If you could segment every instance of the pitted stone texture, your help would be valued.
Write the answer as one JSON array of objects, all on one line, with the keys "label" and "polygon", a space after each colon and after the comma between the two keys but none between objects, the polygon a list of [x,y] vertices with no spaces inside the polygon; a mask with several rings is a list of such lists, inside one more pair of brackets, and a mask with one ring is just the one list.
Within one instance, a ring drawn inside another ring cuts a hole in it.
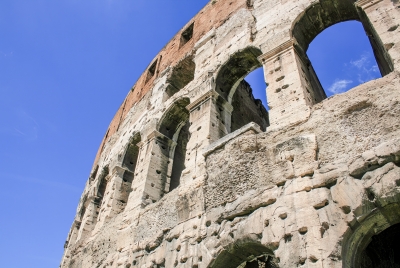
[{"label": "pitted stone texture", "polygon": [[[400,15],[396,1],[384,0],[373,1],[361,0],[357,2],[340,0],[308,1],[216,0],[211,2],[180,31],[152,62],[127,97],[111,123],[101,145],[91,174],[87,182],[66,242],[61,267],[77,268],[102,267],[119,268],[138,267],[142,268],[181,267],[195,268],[250,267],[357,267],[372,236],[400,221],[400,77],[399,73],[400,53]],[[313,77],[313,70],[302,50],[312,36],[327,27],[329,23],[357,16],[375,42],[378,63],[389,70],[384,77],[361,85],[347,92],[324,99]],[[268,85],[267,92],[270,109],[267,115],[242,79],[247,73],[262,65]],[[170,187],[175,158],[175,150],[179,150],[180,177],[177,189]],[[292,27],[302,27],[306,30],[311,25],[321,26],[303,39]],[[182,44],[181,33],[186,32],[194,21],[193,37]],[[339,17],[317,18],[324,15],[321,10],[347,13]],[[187,145],[178,147],[183,126],[187,134]],[[134,148],[134,157],[124,158]],[[224,70],[231,78],[220,75]]]}]

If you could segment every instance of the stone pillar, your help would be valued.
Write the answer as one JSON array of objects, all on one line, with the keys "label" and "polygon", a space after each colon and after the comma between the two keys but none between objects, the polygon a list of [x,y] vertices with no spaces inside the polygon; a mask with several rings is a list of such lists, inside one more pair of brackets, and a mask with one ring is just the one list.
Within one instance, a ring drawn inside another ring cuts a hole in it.
[{"label": "stone pillar", "polygon": [[112,171],[110,181],[107,187],[107,191],[103,199],[98,217],[98,223],[96,226],[96,230],[99,230],[104,223],[115,216],[123,211],[125,207],[128,200],[131,190],[131,181],[128,180],[133,178],[133,173],[126,169],[119,166],[115,166]]},{"label": "stone pillar", "polygon": [[95,226],[97,222],[98,205],[100,205],[95,202],[94,198],[91,198],[86,208],[86,211],[83,217],[76,240],[78,241],[85,238],[87,235],[91,233]]},{"label": "stone pillar", "polygon": [[359,10],[359,14],[374,51],[375,56],[382,75],[383,76],[400,67],[400,29],[398,22],[400,19],[399,4],[395,5],[395,1],[387,0],[360,0],[355,3]]},{"label": "stone pillar", "polygon": [[[213,142],[221,138],[230,132],[232,105],[225,100],[214,90],[210,90],[186,107],[190,113],[190,127],[189,129],[191,136],[187,145],[186,161],[185,163],[186,167],[182,174],[181,183],[184,183],[196,178],[205,173],[205,161],[202,152],[205,148]],[[191,174],[190,178],[186,175]]]},{"label": "stone pillar", "polygon": [[176,143],[164,135],[157,131],[153,131],[147,138],[146,140],[138,144],[139,148],[138,162],[136,168],[134,181],[132,183],[132,191],[129,197],[127,208],[131,209],[139,206],[144,207],[149,204],[157,201],[168,191],[172,167],[173,155]]},{"label": "stone pillar", "polygon": [[295,44],[294,40],[289,40],[272,50],[258,57],[264,68],[265,79],[268,83],[267,92],[268,105],[270,109],[269,113],[270,123],[269,129],[279,128],[300,122],[308,118],[310,114],[310,106],[314,104],[313,92],[310,74],[308,71],[307,63],[295,48]]}]

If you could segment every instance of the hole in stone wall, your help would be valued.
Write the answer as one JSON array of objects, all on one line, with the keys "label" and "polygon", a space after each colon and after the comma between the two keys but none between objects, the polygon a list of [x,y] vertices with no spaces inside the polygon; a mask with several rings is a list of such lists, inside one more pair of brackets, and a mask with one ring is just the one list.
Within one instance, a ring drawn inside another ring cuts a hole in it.
[{"label": "hole in stone wall", "polygon": [[178,63],[173,69],[171,73],[167,78],[166,95],[164,101],[169,98],[173,96],[174,94],[178,92],[188,84],[194,79],[195,69],[196,66],[193,60],[193,56],[192,55],[185,58]]},{"label": "hole in stone wall", "polygon": [[193,35],[194,23],[193,23],[185,29],[182,33],[181,35],[180,46],[181,47],[186,44],[186,43],[192,39]]},{"label": "hole in stone wall", "polygon": [[158,60],[154,61],[150,67],[149,67],[146,78],[145,83],[147,83],[155,74],[157,65],[157,61]]},{"label": "hole in stone wall", "polygon": [[97,164],[94,170],[91,174],[90,176],[90,180],[94,180],[96,178],[99,167]]},{"label": "hole in stone wall", "polygon": [[127,147],[124,158],[122,162],[122,167],[127,168],[129,171],[134,172],[135,170],[138,157],[139,153],[139,148],[137,145],[141,140],[140,134],[136,134],[131,139]]},{"label": "hole in stone wall", "polygon": [[400,224],[395,224],[377,235],[373,236],[372,237],[371,241],[361,255],[361,268],[394,267],[400,267],[400,255],[398,254],[400,251]]},{"label": "hole in stone wall", "polygon": [[279,267],[278,263],[279,263],[278,259],[273,256],[273,252],[267,248],[260,244],[254,242],[237,240],[234,242],[234,246],[226,248],[228,249],[222,252],[216,259],[209,267],[216,268],[236,267],[241,268],[263,268],[272,267],[277,268]]},{"label": "hole in stone wall", "polygon": [[171,177],[170,186],[170,191],[178,187],[180,183],[180,180],[182,172],[185,168],[185,160],[187,148],[187,144],[189,140],[190,136],[189,127],[189,121],[186,121],[186,124],[180,129],[177,141],[177,144],[175,148]]},{"label": "hole in stone wall", "polygon": [[179,186],[182,172],[185,168],[186,152],[187,144],[190,138],[190,134],[189,129],[190,125],[189,118],[189,112],[185,107],[190,104],[190,100],[187,98],[182,98],[174,103],[166,112],[162,119],[158,130],[167,137],[164,138],[171,140],[169,142],[173,141],[177,145],[173,146],[168,146],[168,151],[161,156],[161,161],[159,162],[160,168],[163,168],[163,173],[168,174],[168,166],[171,166],[170,160],[172,157],[172,167],[170,176],[170,185],[166,187],[165,191],[171,191]]},{"label": "hole in stone wall", "polygon": [[382,77],[370,43],[361,23],[357,21],[349,21],[336,24],[326,29],[315,38],[310,45],[307,54],[313,66],[327,97],[336,94],[345,92],[352,88],[369,81]]},{"label": "hole in stone wall", "polygon": [[106,166],[104,167],[103,167],[102,171],[99,177],[99,184],[97,193],[95,201],[98,204],[100,204],[104,196],[108,182],[107,177],[109,173],[109,168],[110,167]]}]

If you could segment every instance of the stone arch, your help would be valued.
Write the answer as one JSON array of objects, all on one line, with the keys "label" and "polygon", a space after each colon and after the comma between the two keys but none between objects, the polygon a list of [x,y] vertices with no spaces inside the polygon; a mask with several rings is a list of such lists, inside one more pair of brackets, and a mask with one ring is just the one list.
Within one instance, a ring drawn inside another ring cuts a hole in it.
[{"label": "stone arch", "polygon": [[233,54],[229,59],[220,69],[216,78],[216,91],[226,100],[230,102],[230,100],[234,94],[237,87],[244,77],[252,71],[262,66],[257,57],[263,54],[260,49],[253,47],[248,47]]},{"label": "stone arch", "polygon": [[[379,267],[377,266],[371,266],[365,265],[366,261],[370,257],[366,251],[367,247],[369,247],[371,242],[382,233],[388,232],[392,234],[397,232],[397,236],[393,238],[399,237],[400,229],[400,204],[399,202],[387,204],[386,206],[372,210],[369,214],[364,217],[363,216],[355,229],[350,231],[344,240],[342,250],[343,267],[360,267],[364,268],[375,267]],[[393,267],[391,266],[379,266],[380,267]]]},{"label": "stone arch", "polygon": [[132,191],[132,183],[135,177],[135,171],[138,161],[140,150],[138,145],[142,140],[140,132],[135,132],[131,137],[125,149],[121,163],[121,167],[114,167],[114,176],[117,177],[113,180],[115,191],[113,197],[116,203],[114,206],[115,213],[117,214],[123,211],[125,208],[129,199],[129,196]]},{"label": "stone arch", "polygon": [[166,111],[160,120],[160,123],[158,127],[158,131],[170,139],[174,139],[174,135],[178,132],[181,127],[182,123],[189,119],[189,111],[185,107],[190,104],[190,98],[181,98],[174,102]]},{"label": "stone arch", "polygon": [[168,161],[165,163],[160,163],[161,166],[166,168],[166,180],[165,191],[170,191],[179,186],[182,172],[185,168],[186,152],[186,148],[190,137],[189,126],[190,126],[189,119],[189,112],[186,108],[190,103],[190,98],[181,98],[174,103],[165,113],[161,119],[158,131],[170,140],[169,146],[164,146],[169,149],[165,152],[162,162]]},{"label": "stone arch", "polygon": [[299,15],[292,25],[291,35],[295,40],[295,45],[296,51],[299,56],[303,66],[302,70],[310,82],[312,89],[310,93],[312,103],[317,103],[326,98],[326,95],[312,66],[306,54],[309,46],[316,36],[329,27],[341,22],[353,20],[361,22],[368,37],[375,57],[382,76],[384,76],[393,71],[393,63],[383,44],[364,11],[356,5],[354,0],[349,1],[331,0],[326,0],[315,2]]},{"label": "stone arch", "polygon": [[195,70],[196,66],[194,60],[194,55],[189,55],[180,61],[172,70],[170,74],[167,78],[167,83],[165,92],[164,101],[168,99],[178,92],[182,89],[194,79]]},{"label": "stone arch", "polygon": [[[134,176],[133,172],[134,173],[136,166],[139,153],[139,148],[138,143],[140,143],[142,139],[141,140],[141,136],[139,132],[135,132],[129,140],[128,144],[126,146],[123,159],[122,160],[122,167],[126,169],[130,175]],[[130,178],[130,182],[132,182],[133,176],[131,180]],[[125,182],[125,177],[124,180]]]},{"label": "stone arch", "polygon": [[80,221],[78,221],[77,227],[78,229],[77,240],[84,238],[88,234],[95,228],[100,215],[101,208],[109,181],[109,168],[107,164],[106,166],[102,167],[101,172],[98,176],[96,184],[93,188],[93,195],[89,195],[84,197],[82,201],[82,207],[79,213]]},{"label": "stone arch", "polygon": [[97,216],[98,218],[100,211],[100,210],[106,191],[109,181],[109,166],[107,165],[108,166],[104,166],[100,175],[99,174],[97,190],[96,194],[94,198],[94,202],[96,206]]},{"label": "stone arch", "polygon": [[250,122],[256,122],[264,131],[268,125],[269,127],[269,120],[268,113],[260,100],[256,100],[253,95],[251,87],[244,79],[249,73],[256,69],[262,67],[261,63],[257,59],[262,53],[260,49],[250,46],[233,54],[225,64],[221,67],[215,80],[215,90],[220,96],[222,100],[219,101],[219,111],[225,113],[218,116],[221,118],[228,118],[222,124],[226,126],[226,132],[228,133],[236,130]]},{"label": "stone arch", "polygon": [[278,264],[278,260],[274,256],[273,251],[269,249],[265,246],[260,243],[249,238],[242,238],[244,239],[237,240],[233,243],[230,244],[222,250],[219,254],[207,267],[210,268],[235,268],[239,267],[248,268],[257,268],[261,267],[270,268],[279,268]]}]

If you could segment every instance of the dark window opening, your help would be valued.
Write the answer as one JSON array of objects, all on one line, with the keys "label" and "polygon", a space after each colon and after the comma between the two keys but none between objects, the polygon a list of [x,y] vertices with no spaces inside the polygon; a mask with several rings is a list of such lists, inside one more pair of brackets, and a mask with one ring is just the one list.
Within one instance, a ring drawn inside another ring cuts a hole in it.
[{"label": "dark window opening", "polygon": [[138,144],[141,140],[141,137],[139,133],[136,133],[130,140],[128,145],[126,149],[124,158],[122,162],[122,166],[125,170],[122,177],[122,182],[121,187],[118,191],[117,199],[120,204],[116,213],[120,213],[124,210],[129,198],[129,196],[132,191],[132,183],[134,179],[134,174],[136,167],[138,159],[139,153],[139,149]]},{"label": "dark window opening", "polygon": [[395,224],[377,235],[371,237],[371,241],[361,255],[361,263],[360,268],[375,268],[396,267],[400,267],[400,255],[398,254],[400,251],[400,224]]},{"label": "dark window opening", "polygon": [[146,78],[145,83],[147,83],[155,74],[157,65],[157,61],[158,60],[154,61],[150,67],[149,67]]},{"label": "dark window opening", "polygon": [[271,250],[260,244],[249,240],[239,241],[236,240],[235,243],[226,250],[222,251],[218,257],[211,263],[210,267],[217,268],[234,268],[238,267],[243,268],[279,268],[279,260],[275,258],[273,253]]},{"label": "dark window opening", "polygon": [[174,138],[174,134],[178,132],[180,128],[182,123],[186,121],[189,117],[189,112],[186,108],[186,106],[190,104],[190,100],[188,98],[184,98],[179,100],[168,110],[163,118],[159,127],[159,131],[164,135],[170,139],[172,140]]},{"label": "dark window opening", "polygon": [[90,178],[91,181],[95,179],[96,178],[99,167],[97,164],[93,172],[91,173]]},{"label": "dark window opening", "polygon": [[[353,74],[351,78],[339,77],[335,77],[334,71],[344,69],[353,65],[362,73],[366,61],[370,61],[372,67],[376,65],[370,72],[375,72],[378,68],[381,75],[384,76],[393,71],[393,65],[390,57],[368,18],[362,9],[358,9],[352,1],[336,1],[334,5],[329,1],[325,1],[316,3],[309,7],[300,17],[294,25],[292,30],[292,34],[296,42],[296,50],[301,62],[301,69],[300,73],[304,84],[306,88],[305,96],[309,104],[316,104],[330,95],[343,92],[348,89],[366,81],[374,79],[381,76],[373,76],[369,79],[359,79],[359,74]],[[322,48],[319,52],[315,52],[312,44],[310,52],[309,45],[320,34],[322,35],[314,42],[319,43],[319,39],[325,39]],[[351,60],[347,59],[347,62],[342,62],[338,65],[334,61],[344,57],[350,50],[348,49],[354,49],[351,56]],[[322,70],[318,63],[318,59],[325,66],[325,70]],[[369,51],[365,45],[368,38],[370,45]],[[314,70],[315,65],[317,67],[319,76],[318,77]],[[341,48],[341,52],[333,53],[331,52]],[[359,52],[366,53],[364,57],[360,56]],[[313,60],[314,68],[307,55]],[[341,44],[336,43],[343,37]],[[334,35],[327,36],[333,31]],[[361,22],[361,25],[356,23],[355,21]],[[362,51],[361,46],[366,48]],[[330,77],[325,81],[325,77]],[[324,86],[321,85],[320,78]],[[376,64],[373,62],[375,57]],[[344,25],[340,22],[346,22]],[[352,41],[354,37],[356,41]],[[333,25],[334,27],[328,28]]]},{"label": "dark window opening", "polygon": [[253,9],[254,1],[255,0],[247,0],[246,2],[247,8],[251,9],[252,7]]},{"label": "dark window opening", "polygon": [[87,204],[87,195],[85,195],[82,200],[82,201],[81,205],[82,204],[79,214],[79,218],[81,222],[86,212]]},{"label": "dark window opening", "polygon": [[186,44],[186,43],[192,39],[193,35],[194,23],[193,23],[183,31],[181,35],[180,46],[181,47]]},{"label": "dark window opening", "polygon": [[95,202],[99,207],[101,204],[101,200],[102,202],[105,193],[108,181],[107,177],[109,173],[109,169],[108,166],[104,166],[106,167],[103,167],[102,171],[99,177],[99,184],[98,189],[95,200]]},{"label": "dark window opening", "polygon": [[127,147],[124,158],[122,162],[122,167],[127,169],[131,172],[134,172],[136,167],[137,160],[139,152],[139,148],[137,144],[141,141],[141,139],[140,134],[135,134],[131,139]]},{"label": "dark window opening", "polygon": [[192,55],[185,58],[178,63],[173,69],[171,73],[167,79],[166,96],[163,101],[173,96],[174,94],[178,92],[188,84],[194,79],[195,69],[195,64],[193,60],[193,56]]},{"label": "dark window opening", "polygon": [[162,149],[163,155],[160,156],[162,161],[158,164],[160,169],[166,170],[168,166],[171,166],[171,170],[169,186],[166,187],[165,191],[171,191],[179,186],[182,172],[185,168],[186,156],[186,150],[187,144],[190,138],[189,125],[190,127],[189,118],[189,112],[185,107],[190,104],[190,100],[188,98],[184,98],[177,101],[166,113],[162,119],[159,128],[160,133],[164,135],[172,142],[176,143],[175,147],[169,146]]},{"label": "dark window opening", "polygon": [[182,174],[182,172],[185,168],[186,149],[190,136],[189,129],[190,123],[189,125],[189,120],[187,120],[184,126],[180,129],[177,141],[176,140],[176,145],[174,154],[172,171],[171,175],[170,186],[169,191],[170,191],[178,187],[180,183],[180,179]]}]

